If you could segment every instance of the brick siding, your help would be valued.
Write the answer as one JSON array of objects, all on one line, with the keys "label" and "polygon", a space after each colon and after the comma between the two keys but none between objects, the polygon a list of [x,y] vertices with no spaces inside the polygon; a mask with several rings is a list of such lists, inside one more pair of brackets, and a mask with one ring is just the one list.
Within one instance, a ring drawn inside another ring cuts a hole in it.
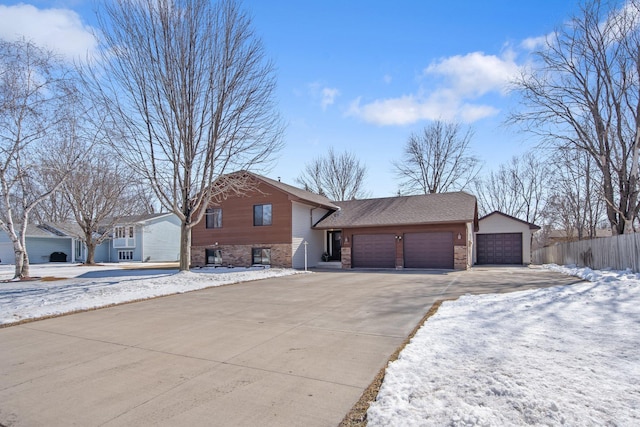
[{"label": "brick siding", "polygon": [[247,267],[252,265],[252,248],[266,248],[271,249],[271,267],[291,268],[292,264],[292,251],[291,244],[256,244],[254,245],[230,245],[208,246],[193,246],[191,252],[191,266],[197,267],[206,265],[206,249],[217,249],[221,251],[222,257],[222,266]]}]

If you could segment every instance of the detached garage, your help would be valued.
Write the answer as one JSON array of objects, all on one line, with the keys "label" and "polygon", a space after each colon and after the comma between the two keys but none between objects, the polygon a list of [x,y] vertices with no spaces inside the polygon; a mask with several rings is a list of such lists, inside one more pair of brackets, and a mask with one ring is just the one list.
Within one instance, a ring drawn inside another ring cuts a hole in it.
[{"label": "detached garage", "polygon": [[541,228],[537,226],[497,211],[495,211],[479,219],[479,229],[476,234],[475,257],[475,263],[479,265],[522,265],[531,263],[531,238],[534,231]]}]

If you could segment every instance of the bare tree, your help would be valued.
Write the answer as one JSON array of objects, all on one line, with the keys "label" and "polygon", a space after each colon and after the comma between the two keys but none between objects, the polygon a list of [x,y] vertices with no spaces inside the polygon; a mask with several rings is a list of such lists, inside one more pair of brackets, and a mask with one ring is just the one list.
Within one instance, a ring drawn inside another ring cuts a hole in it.
[{"label": "bare tree", "polygon": [[441,121],[436,121],[422,129],[422,133],[411,135],[404,149],[404,155],[402,160],[392,162],[401,185],[402,192],[427,194],[444,192],[465,189],[478,175],[480,168],[479,160],[469,152],[469,146],[473,133],[471,129],[463,129],[459,123],[448,123]]},{"label": "bare tree", "polygon": [[539,64],[524,74],[515,84],[523,97],[524,110],[513,115],[512,121],[527,125],[527,129],[545,137],[551,146],[575,148],[588,154],[601,173],[603,197],[607,204],[607,216],[614,233],[631,232],[634,218],[640,210],[638,194],[638,163],[640,132],[640,0],[630,0],[617,10],[609,1],[587,0],[579,14],[547,40],[545,48],[537,53]]},{"label": "bare tree", "polygon": [[551,176],[551,171],[545,158],[540,158],[532,152],[528,152],[520,157],[514,156],[509,163],[500,165],[496,172],[491,171],[486,178],[476,182],[476,193],[478,198],[480,211],[484,215],[496,210],[532,223],[540,221],[545,204],[547,193],[546,189]]},{"label": "bare tree", "polygon": [[554,179],[544,214],[548,222],[565,231],[567,237],[580,239],[596,237],[596,231],[605,211],[605,204],[601,194],[599,170],[594,166],[592,158],[582,150],[566,149],[564,150],[556,150],[552,166],[554,170]]},{"label": "bare tree", "polygon": [[[77,150],[75,137],[65,133],[64,129],[79,104],[78,94],[68,70],[51,52],[38,47],[30,42],[22,40],[12,42],[0,41],[0,227],[12,240],[15,256],[15,278],[29,277],[29,260],[26,250],[26,230],[31,213],[38,204],[56,191],[82,154]],[[43,171],[40,165],[48,153],[59,151],[65,154],[54,167],[59,171],[59,181],[45,182],[40,179]]]},{"label": "bare tree", "polygon": [[233,0],[223,0],[215,4],[208,0],[115,0],[106,4],[99,20],[103,37],[101,67],[87,79],[92,85],[92,92],[100,94],[104,109],[119,129],[113,145],[127,165],[147,179],[161,204],[181,219],[180,270],[189,270],[192,227],[201,220],[209,203],[232,189],[215,183],[222,176],[231,171],[258,168],[266,163],[281,146],[282,124],[274,103],[275,76],[272,64],[266,60],[263,46],[253,31],[251,21]]},{"label": "bare tree", "polygon": [[297,178],[297,182],[307,190],[327,197],[335,201],[351,200],[366,197],[366,193],[363,187],[366,174],[366,167],[358,160],[354,154],[347,151],[337,155],[331,147],[326,157],[319,157],[306,165],[301,175]]},{"label": "bare tree", "polygon": [[[91,150],[91,155],[82,160],[64,181],[58,193],[69,207],[71,214],[82,231],[82,235],[76,236],[83,241],[87,249],[86,264],[95,264],[95,248],[109,237],[114,225],[123,217],[140,213],[144,210],[145,201],[140,199],[138,189],[135,185],[136,175],[125,165],[117,161],[111,152],[102,147],[96,147]],[[44,165],[57,165],[60,156],[49,156]],[[55,181],[59,172],[54,170],[51,179]]]}]

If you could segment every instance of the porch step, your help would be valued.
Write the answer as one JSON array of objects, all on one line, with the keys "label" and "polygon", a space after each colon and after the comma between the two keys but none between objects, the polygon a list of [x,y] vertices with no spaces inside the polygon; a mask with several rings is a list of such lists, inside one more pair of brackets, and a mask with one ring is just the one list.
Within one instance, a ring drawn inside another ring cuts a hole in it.
[{"label": "porch step", "polygon": [[338,269],[342,269],[342,265],[341,261],[333,261],[325,262],[321,261],[316,264],[316,268]]}]

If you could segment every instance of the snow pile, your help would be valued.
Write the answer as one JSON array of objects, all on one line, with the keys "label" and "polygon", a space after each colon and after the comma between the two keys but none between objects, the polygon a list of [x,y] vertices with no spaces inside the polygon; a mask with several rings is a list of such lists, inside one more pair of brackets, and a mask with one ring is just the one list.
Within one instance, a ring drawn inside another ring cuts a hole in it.
[{"label": "snow pile", "polygon": [[[0,324],[14,323],[23,320],[106,306],[114,304],[185,292],[217,286],[294,274],[300,272],[292,269],[266,268],[209,268],[195,269],[190,272],[177,272],[177,270],[145,269],[123,269],[121,265],[116,264],[111,266],[95,267],[36,265],[31,266],[31,275],[43,277],[43,280],[0,283]],[[1,274],[7,278],[11,278],[13,266],[2,266]],[[47,275],[52,275],[56,279],[49,279]]]},{"label": "snow pile", "polygon": [[368,411],[368,426],[437,426],[574,425],[588,426],[605,425],[640,425],[640,274],[547,266],[551,269],[591,280],[581,284],[506,294],[469,296],[443,303],[438,312],[427,321],[401,353],[398,360],[389,364],[384,381],[377,398]]}]

